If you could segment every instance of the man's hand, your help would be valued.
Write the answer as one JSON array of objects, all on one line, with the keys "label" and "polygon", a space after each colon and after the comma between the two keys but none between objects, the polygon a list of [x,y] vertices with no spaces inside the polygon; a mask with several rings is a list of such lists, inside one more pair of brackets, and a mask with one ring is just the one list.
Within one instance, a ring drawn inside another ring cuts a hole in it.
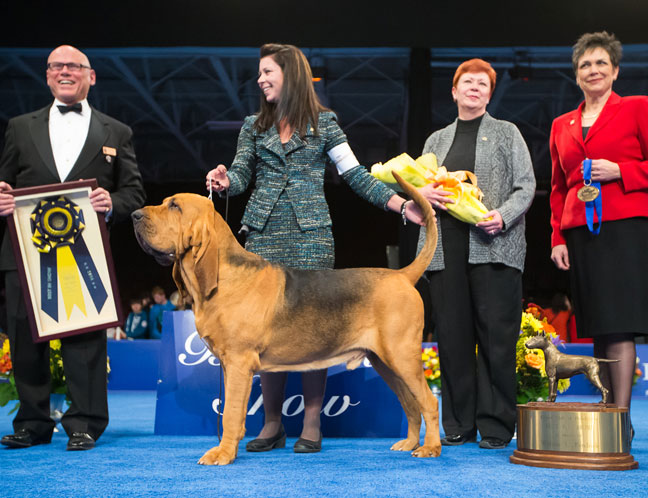
[{"label": "man's hand", "polygon": [[93,190],[90,195],[90,201],[93,208],[97,213],[101,213],[106,214],[112,211],[113,206],[111,197],[109,192],[104,189],[100,187]]},{"label": "man's hand", "polygon": [[7,183],[3,181],[0,181],[0,216],[8,216],[12,214],[15,208],[15,200],[14,196],[8,193],[14,189]]}]

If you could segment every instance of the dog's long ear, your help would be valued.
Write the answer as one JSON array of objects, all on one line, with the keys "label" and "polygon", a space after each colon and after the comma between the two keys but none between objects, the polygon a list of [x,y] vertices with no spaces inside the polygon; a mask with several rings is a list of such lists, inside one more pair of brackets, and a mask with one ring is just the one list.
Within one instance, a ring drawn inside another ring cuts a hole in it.
[{"label": "dog's long ear", "polygon": [[220,255],[218,249],[209,253],[207,251],[216,242],[211,240],[215,233],[213,229],[215,222],[214,212],[212,211],[204,216],[199,223],[194,224],[192,236],[192,253],[194,269],[194,273],[204,297],[209,298],[217,290],[218,282],[219,258]]},{"label": "dog's long ear", "polygon": [[172,275],[174,281],[178,290],[180,298],[178,308],[181,309],[185,309],[187,302],[188,293],[183,280],[180,267],[180,262],[176,261],[173,266]]}]

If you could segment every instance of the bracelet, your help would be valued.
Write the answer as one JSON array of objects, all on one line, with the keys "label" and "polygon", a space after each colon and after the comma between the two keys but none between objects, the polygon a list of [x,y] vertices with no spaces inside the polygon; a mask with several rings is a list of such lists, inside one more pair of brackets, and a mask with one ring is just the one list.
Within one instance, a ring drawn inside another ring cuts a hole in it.
[{"label": "bracelet", "polygon": [[406,200],[402,203],[400,210],[400,213],[402,217],[403,221],[404,226],[405,225],[407,224],[406,209],[406,204],[410,201]]}]

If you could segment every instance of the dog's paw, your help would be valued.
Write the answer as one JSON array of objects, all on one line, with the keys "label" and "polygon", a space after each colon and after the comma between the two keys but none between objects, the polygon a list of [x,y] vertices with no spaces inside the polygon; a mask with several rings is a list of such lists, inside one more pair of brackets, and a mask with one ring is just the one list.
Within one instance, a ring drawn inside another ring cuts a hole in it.
[{"label": "dog's paw", "polygon": [[198,464],[203,465],[227,465],[231,463],[235,460],[236,454],[232,454],[226,451],[219,446],[213,448],[208,451],[202,456],[198,462]]},{"label": "dog's paw", "polygon": [[417,440],[404,439],[404,440],[399,441],[393,445],[390,449],[393,451],[411,451],[419,447],[419,441]]},{"label": "dog's paw", "polygon": [[421,446],[413,451],[412,454],[413,457],[424,458],[432,457],[436,457],[440,456],[441,452],[441,446],[439,443],[438,445],[428,446],[427,445]]}]

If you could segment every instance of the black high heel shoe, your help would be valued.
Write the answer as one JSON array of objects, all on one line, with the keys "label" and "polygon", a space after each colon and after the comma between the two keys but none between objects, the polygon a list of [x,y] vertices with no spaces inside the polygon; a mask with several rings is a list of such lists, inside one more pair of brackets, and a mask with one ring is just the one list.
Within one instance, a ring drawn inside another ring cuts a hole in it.
[{"label": "black high heel shoe", "polygon": [[300,437],[296,442],[293,449],[295,453],[315,453],[321,451],[322,443],[322,434],[320,431],[320,436],[318,441],[313,441],[305,439]]},{"label": "black high heel shoe", "polygon": [[272,450],[276,448],[284,448],[286,441],[286,433],[282,424],[276,435],[269,438],[257,438],[247,443],[246,447],[246,451],[251,452],[263,452]]}]

